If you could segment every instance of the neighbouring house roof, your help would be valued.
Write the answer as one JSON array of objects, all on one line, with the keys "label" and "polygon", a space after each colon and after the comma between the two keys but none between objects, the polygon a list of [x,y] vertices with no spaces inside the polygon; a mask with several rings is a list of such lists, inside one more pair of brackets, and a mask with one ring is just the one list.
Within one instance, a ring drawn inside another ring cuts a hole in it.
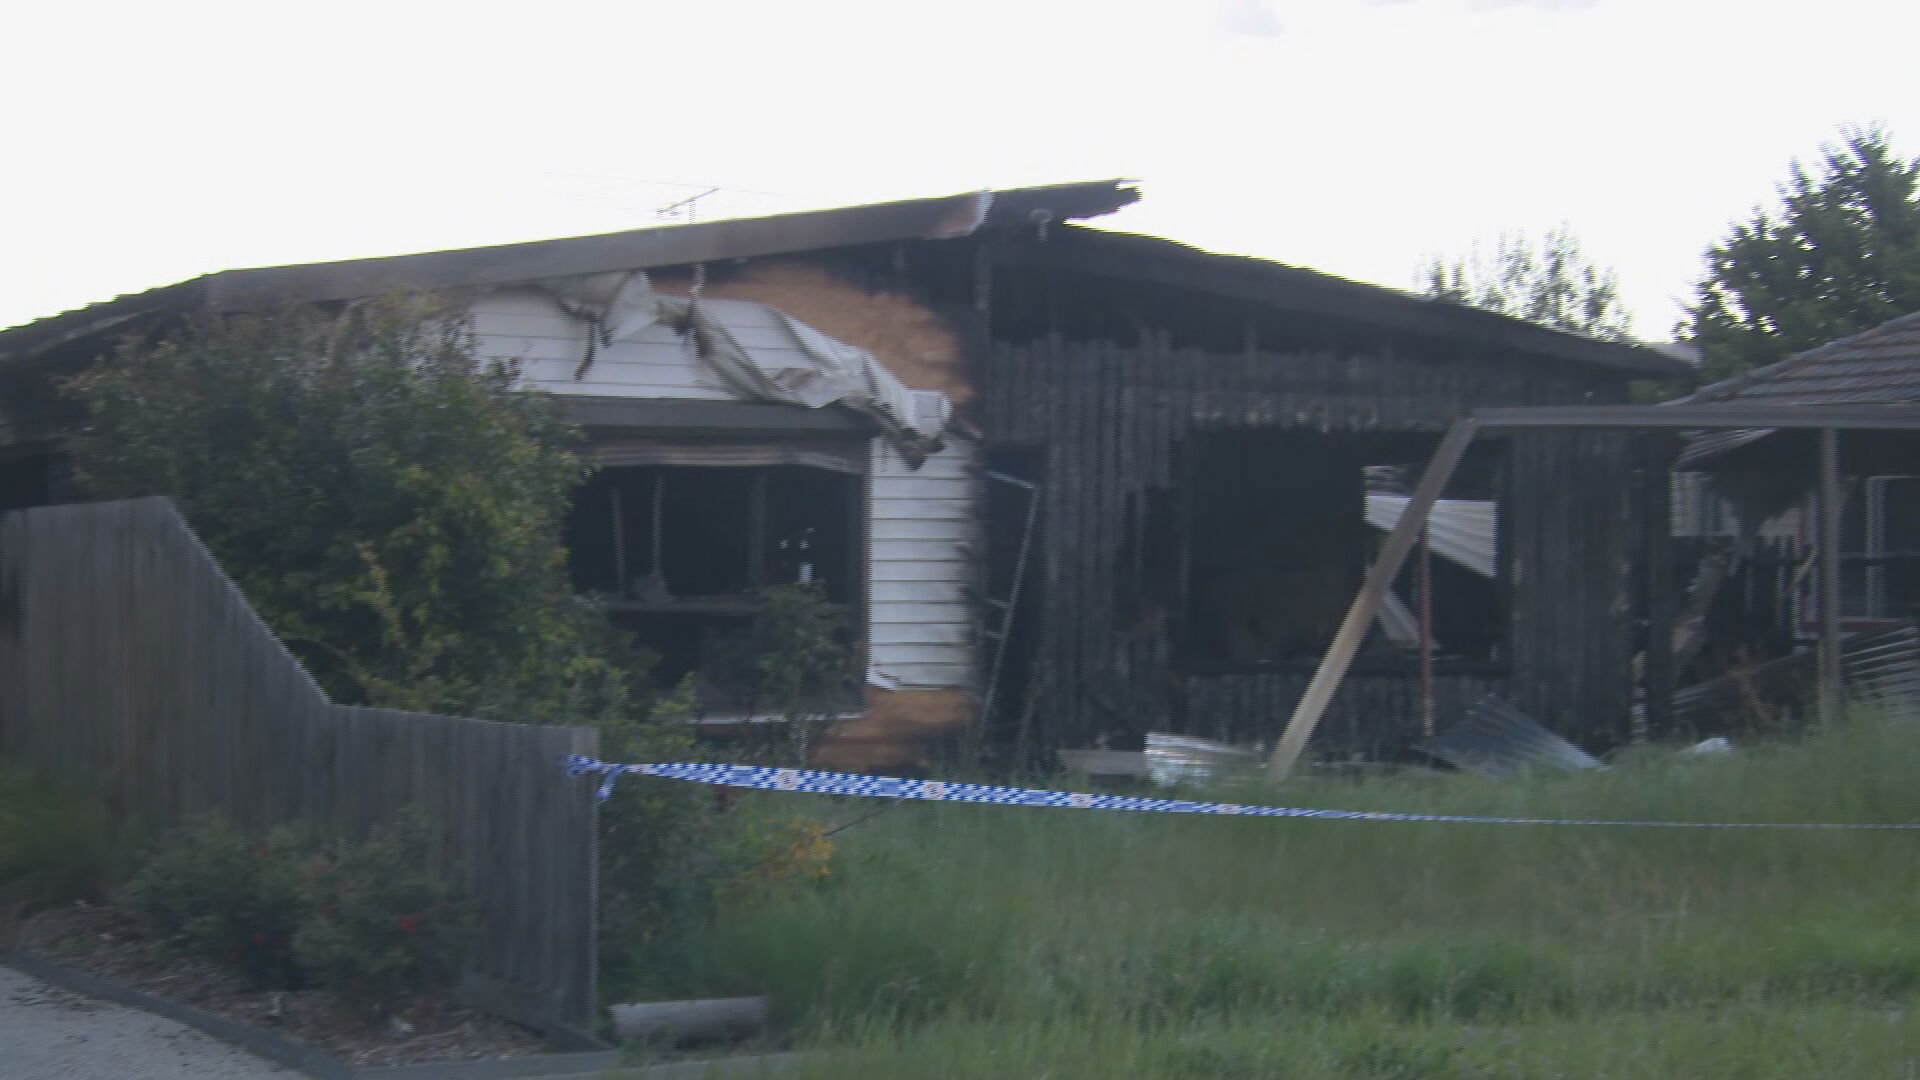
[{"label": "neighbouring house roof", "polygon": [[1700,405],[1734,401],[1754,405],[1863,405],[1920,403],[1920,312],[1915,312],[1729,379],[1706,386],[1677,403]]},{"label": "neighbouring house roof", "polygon": [[[1104,216],[1140,199],[1138,187],[1115,180],[1024,188],[432,253],[219,272],[171,286],[120,297],[0,332],[0,366],[134,324],[150,316],[195,310],[243,311],[289,303],[344,300],[390,292],[479,288],[913,240],[954,239],[990,229],[1005,233]],[[1048,231],[1049,243],[996,245],[996,257],[1208,292],[1284,309],[1645,376],[1668,377],[1683,373],[1687,365],[1654,348],[1591,339],[1445,301],[1254,258],[1217,254],[1155,237],[1064,227]]]},{"label": "neighbouring house roof", "polygon": [[[1671,404],[1707,406],[1715,405],[1780,406],[1835,405],[1910,405],[1920,403],[1920,311],[1894,319],[1873,328],[1794,355],[1786,359],[1710,385]],[[1689,467],[1768,437],[1775,429],[1757,428],[1707,433],[1693,438],[1680,459],[1681,468]]]}]

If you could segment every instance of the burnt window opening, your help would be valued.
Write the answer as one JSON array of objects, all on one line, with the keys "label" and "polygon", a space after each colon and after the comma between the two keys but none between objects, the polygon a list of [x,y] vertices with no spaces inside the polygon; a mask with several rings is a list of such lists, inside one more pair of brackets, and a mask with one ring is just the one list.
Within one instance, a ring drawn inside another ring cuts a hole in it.
[{"label": "burnt window opening", "polygon": [[1123,502],[1124,526],[1117,551],[1118,576],[1114,609],[1119,630],[1128,633],[1146,632],[1176,610],[1180,601],[1181,553],[1178,493],[1171,489],[1155,487],[1127,495]]},{"label": "burnt window opening", "polygon": [[574,589],[603,597],[612,620],[657,656],[655,680],[667,685],[712,663],[718,642],[739,636],[762,609],[761,589],[780,584],[811,583],[846,613],[851,631],[861,595],[863,486],[859,476],[803,466],[609,466],[598,471],[578,491],[566,530]]},{"label": "burnt window opening", "polygon": [[[1184,565],[1185,597],[1176,637],[1182,668],[1192,674],[1311,670],[1322,658],[1439,438],[1423,433],[1307,433],[1253,430],[1202,433],[1184,445],[1178,565]],[[1503,659],[1508,618],[1498,540],[1498,493],[1504,453],[1497,445],[1472,447],[1433,512],[1423,593],[1422,548],[1416,544],[1361,648],[1356,670],[1409,671],[1420,662],[1423,594],[1429,647],[1439,670],[1480,670]]]}]

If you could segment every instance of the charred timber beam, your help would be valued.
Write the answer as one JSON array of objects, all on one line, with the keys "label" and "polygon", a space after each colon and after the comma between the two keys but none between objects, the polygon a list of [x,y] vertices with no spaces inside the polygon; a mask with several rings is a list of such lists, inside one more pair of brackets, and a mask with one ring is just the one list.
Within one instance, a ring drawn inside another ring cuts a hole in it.
[{"label": "charred timber beam", "polygon": [[1631,405],[1497,408],[1475,410],[1473,416],[1483,431],[1497,431],[1529,428],[1647,430],[1736,430],[1758,428],[1814,430],[1920,430],[1920,406],[1746,406],[1710,405],[1646,406]]},{"label": "charred timber beam", "polygon": [[1291,769],[1342,682],[1385,597],[1416,539],[1424,532],[1431,509],[1454,472],[1477,429],[1473,417],[1455,421],[1440,444],[1360,590],[1269,760],[1273,780],[1283,779]]},{"label": "charred timber beam", "polygon": [[1509,349],[1662,378],[1684,376],[1686,366],[1652,350],[1563,333],[1463,305],[1419,299],[1386,287],[1362,285],[1310,270],[1254,260],[1214,255],[1189,249],[1143,245],[1138,238],[1113,236],[1083,228],[1064,228],[1046,243],[1012,246],[996,254],[1001,262],[1061,270],[1101,278],[1127,280],[1249,302],[1265,307],[1344,319],[1363,324],[1499,349]]}]

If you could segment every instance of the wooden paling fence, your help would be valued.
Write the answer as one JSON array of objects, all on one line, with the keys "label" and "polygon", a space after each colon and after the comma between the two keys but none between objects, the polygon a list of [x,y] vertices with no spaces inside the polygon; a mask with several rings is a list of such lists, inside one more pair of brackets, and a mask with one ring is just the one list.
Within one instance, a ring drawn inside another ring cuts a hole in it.
[{"label": "wooden paling fence", "polygon": [[592,790],[557,767],[565,753],[596,753],[596,733],[586,728],[514,724],[334,705],[255,614],[167,500],[145,499],[0,514],[0,756],[42,771],[94,781],[115,807],[160,828],[215,813],[252,834],[295,821],[338,836],[354,837],[414,806],[443,826],[442,865],[465,873],[482,918],[482,937],[466,988],[486,1007],[547,1029],[586,1030],[593,1021],[597,858]]}]

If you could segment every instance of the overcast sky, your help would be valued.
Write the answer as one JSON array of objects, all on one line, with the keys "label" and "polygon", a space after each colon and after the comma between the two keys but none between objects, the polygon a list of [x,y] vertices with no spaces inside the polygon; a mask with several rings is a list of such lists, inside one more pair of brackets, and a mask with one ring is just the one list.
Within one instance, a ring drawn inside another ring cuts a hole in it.
[{"label": "overcast sky", "polygon": [[1920,89],[1912,75],[1920,7],[1909,0],[973,0],[688,0],[671,3],[222,3],[64,3],[19,4],[7,17],[8,56],[0,68],[0,327],[214,270],[528,240],[657,224],[656,209],[713,184],[728,189],[699,203],[703,219],[1083,178],[1137,177],[1146,200],[1104,224],[1405,287],[1424,258],[1488,242],[1503,230],[1571,227],[1597,262],[1617,268],[1641,337],[1666,338],[1708,245],[1770,195],[1793,157],[1812,157],[1845,124],[1884,123],[1907,154],[1920,145]]}]

